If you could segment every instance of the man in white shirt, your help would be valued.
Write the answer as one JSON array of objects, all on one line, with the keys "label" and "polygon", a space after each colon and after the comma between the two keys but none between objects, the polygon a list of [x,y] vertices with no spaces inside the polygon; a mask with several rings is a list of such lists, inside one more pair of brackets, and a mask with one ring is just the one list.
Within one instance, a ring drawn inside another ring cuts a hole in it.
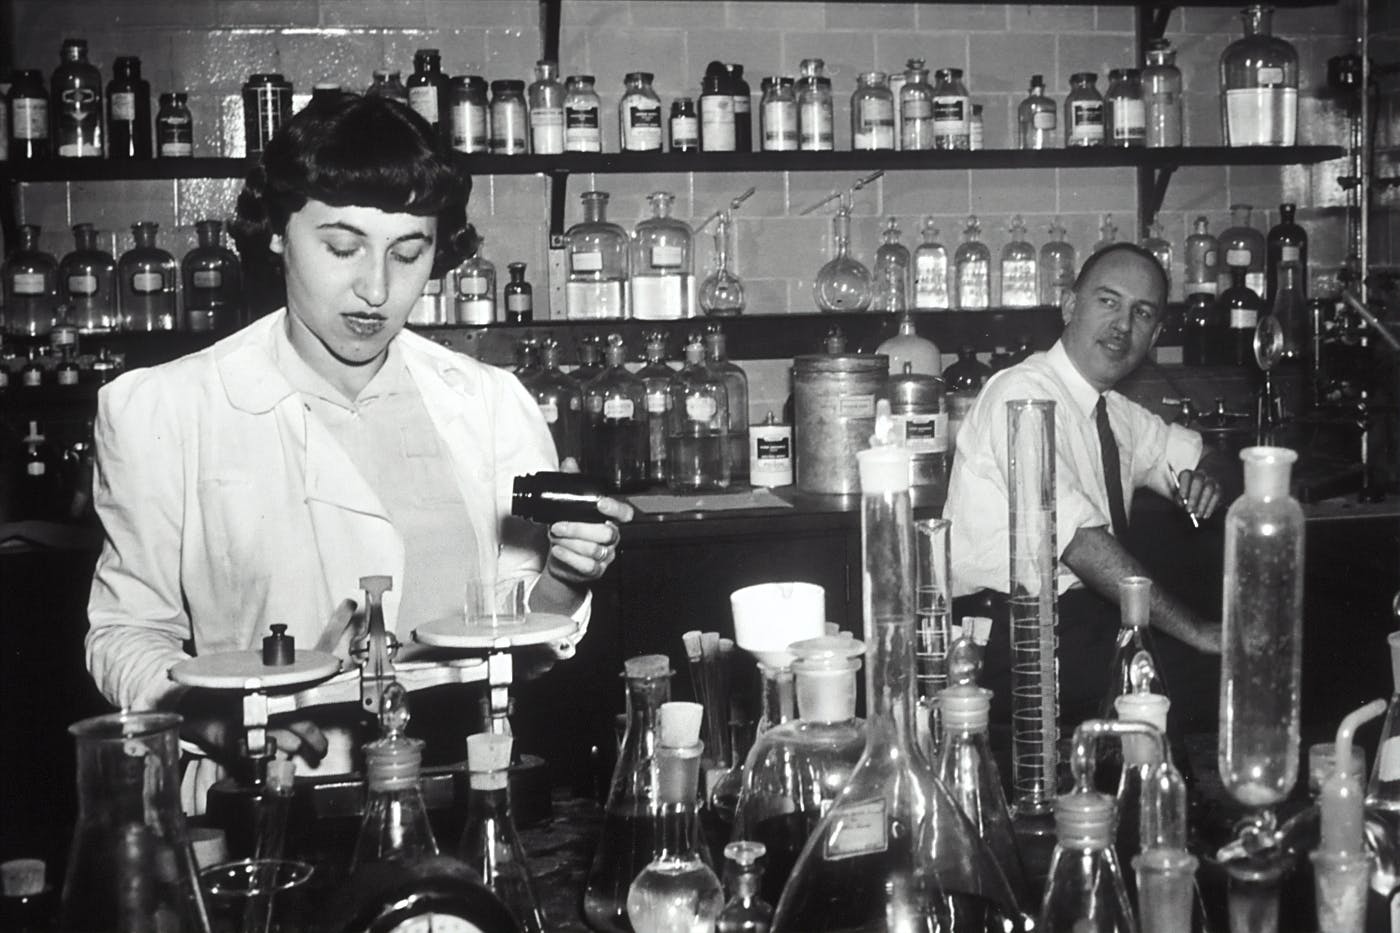
[{"label": "man in white shirt", "polygon": [[[994,691],[993,717],[1008,722],[1010,657],[1006,597],[1010,584],[1006,402],[1017,399],[1050,399],[1055,405],[1056,543],[1058,548],[1059,652],[1062,718],[1068,725],[1096,715],[1109,686],[1109,667],[1119,623],[1117,583],[1124,576],[1146,574],[1143,566],[1121,543],[1134,490],[1146,486],[1206,519],[1220,505],[1219,465],[1204,457],[1198,433],[1170,424],[1112,389],[1141,364],[1160,333],[1167,293],[1166,275],[1151,254],[1132,244],[1116,244],[1087,260],[1064,304],[1065,330],[1054,347],[994,376],[983,389],[960,429],[944,514],[950,521],[955,617],[990,614],[996,620],[986,652],[983,682]],[[1159,661],[1173,700],[1173,719],[1180,725],[1210,729],[1218,697],[1220,627],[1157,586],[1151,605],[1151,624],[1168,638],[1157,638]]]}]

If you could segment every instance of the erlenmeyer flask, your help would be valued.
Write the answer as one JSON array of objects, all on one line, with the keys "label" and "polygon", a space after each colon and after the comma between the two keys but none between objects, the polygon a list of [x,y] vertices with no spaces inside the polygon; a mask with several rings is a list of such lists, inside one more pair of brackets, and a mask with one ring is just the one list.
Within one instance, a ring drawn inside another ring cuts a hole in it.
[{"label": "erlenmeyer flask", "polygon": [[584,892],[584,917],[591,929],[613,933],[631,933],[626,907],[627,892],[636,875],[658,854],[660,817],[656,762],[658,714],[661,703],[669,701],[672,670],[666,655],[642,655],[626,660],[624,674],[627,684],[628,721],[605,808],[602,831]]},{"label": "erlenmeyer flask", "polygon": [[179,799],[179,715],[167,713],[116,713],[82,720],[68,728],[76,741],[79,809],[61,901],[59,929],[98,932],[148,928],[183,933],[210,929]]},{"label": "erlenmeyer flask", "polygon": [[468,813],[459,847],[459,857],[479,874],[484,882],[509,908],[523,933],[541,933],[547,926],[536,895],[536,886],[511,814],[508,774],[513,740],[510,736],[482,733],[467,737]]},{"label": "erlenmeyer flask", "polygon": [[1112,844],[1114,806],[1112,798],[1092,791],[1078,790],[1060,797],[1056,804],[1057,844],[1051,864],[1049,881],[1042,905],[1037,929],[1051,933],[1077,933],[1082,930],[1095,930],[1107,933],[1136,933],[1137,927]]},{"label": "erlenmeyer flask", "polygon": [[917,748],[914,732],[915,548],[912,504],[909,493],[910,453],[904,448],[883,443],[889,436],[887,409],[877,421],[876,446],[857,454],[861,481],[865,635],[868,648],[867,697],[869,712],[866,749],[845,789],[809,840],[778,904],[772,931],[901,930],[981,931],[1018,920],[1014,899],[1000,869]]}]

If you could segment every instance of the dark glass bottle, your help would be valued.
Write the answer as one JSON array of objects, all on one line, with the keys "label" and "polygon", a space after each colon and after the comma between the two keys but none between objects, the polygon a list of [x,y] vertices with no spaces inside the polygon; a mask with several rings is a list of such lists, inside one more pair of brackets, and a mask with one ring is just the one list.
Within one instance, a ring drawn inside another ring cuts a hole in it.
[{"label": "dark glass bottle", "polygon": [[693,100],[689,97],[678,97],[672,103],[669,121],[670,141],[670,152],[697,152],[700,147],[700,124]]},{"label": "dark glass bottle", "polygon": [[73,386],[79,384],[80,372],[77,362],[77,343],[78,329],[68,322],[65,313],[66,306],[61,305],[59,310],[60,322],[50,331],[50,343],[51,355],[57,361],[54,370],[54,382],[60,386]]},{"label": "dark glass bottle", "polygon": [[556,471],[542,471],[513,478],[511,515],[545,525],[560,521],[602,523],[608,520],[596,507],[605,494],[600,483],[594,478],[581,474]]},{"label": "dark glass bottle", "polygon": [[162,158],[187,158],[193,156],[193,121],[186,94],[182,92],[162,93],[159,100],[160,105],[156,121],[157,155]]},{"label": "dark glass bottle", "polygon": [[670,401],[669,389],[676,372],[665,362],[666,348],[666,338],[664,333],[654,331],[646,336],[645,354],[646,364],[635,374],[643,382],[645,390],[645,406],[648,438],[647,477],[650,482],[660,485],[667,481],[667,430]]},{"label": "dark glass bottle", "polygon": [[1190,366],[1217,365],[1228,361],[1229,330],[1226,310],[1213,295],[1197,291],[1189,296],[1186,309],[1183,336],[1183,364]]},{"label": "dark glass bottle", "polygon": [[60,56],[60,63],[53,73],[51,81],[51,103],[53,117],[54,150],[60,158],[103,158],[102,84],[99,70],[87,60],[87,40],[70,38],[63,41]]},{"label": "dark glass bottle", "polygon": [[116,265],[112,255],[97,247],[97,231],[91,223],[78,223],[72,229],[76,248],[63,257],[58,270],[58,282],[61,299],[69,308],[69,321],[83,333],[103,332],[116,329],[119,324],[116,285]]},{"label": "dark glass bottle", "polygon": [[946,390],[945,399],[948,409],[949,450],[955,450],[956,435],[959,428],[982,386],[992,374],[991,369],[977,359],[974,347],[964,346],[958,349],[958,360],[946,368],[943,373]]},{"label": "dark glass bottle", "polygon": [[57,263],[54,257],[40,248],[39,241],[41,230],[40,226],[27,224],[20,227],[18,247],[5,260],[0,269],[0,277],[3,281],[4,307],[4,329],[7,333],[34,336],[46,335],[56,322],[58,303],[57,280]]},{"label": "dark glass bottle", "polygon": [[581,389],[590,381],[604,370],[604,344],[602,338],[597,336],[588,336],[580,339],[578,348],[579,364],[571,374],[572,378],[577,382]]},{"label": "dark glass bottle", "polygon": [[534,380],[531,389],[555,443],[557,457],[561,461],[572,457],[576,462],[582,457],[580,448],[583,419],[581,389],[577,382],[559,369],[559,346],[552,338],[543,342],[540,349],[541,370]]},{"label": "dark glass bottle", "polygon": [[620,335],[610,335],[606,355],[607,368],[584,387],[584,405],[587,421],[584,449],[584,472],[601,479],[609,490],[617,492],[635,491],[646,486],[647,432],[645,417],[645,390],[643,382],[625,368],[626,352]]},{"label": "dark glass bottle", "polygon": [[1251,225],[1252,206],[1243,203],[1231,205],[1232,225],[1220,234],[1219,241],[1222,262],[1221,272],[1227,287],[1234,267],[1243,267],[1246,271],[1245,284],[1261,298],[1266,290],[1266,237]]},{"label": "dark glass bottle", "polygon": [[158,223],[146,221],[133,224],[132,229],[135,245],[119,257],[118,268],[122,329],[144,331],[177,330],[177,290],[178,266],[173,256],[155,244],[159,227]]},{"label": "dark glass bottle", "polygon": [[1231,265],[1231,286],[1220,296],[1219,303],[1226,321],[1228,334],[1226,343],[1229,349],[1228,357],[1223,361],[1234,365],[1252,367],[1256,365],[1254,350],[1254,337],[1259,317],[1265,310],[1262,298],[1246,285],[1247,266]]},{"label": "dark glass bottle", "polygon": [[444,107],[448,102],[449,78],[441,71],[441,58],[439,50],[426,48],[415,51],[414,59],[414,71],[407,80],[406,85],[409,105],[417,112],[445,139],[451,140],[449,121],[444,118]]},{"label": "dark glass bottle", "polygon": [[736,142],[732,87],[728,69],[721,62],[711,61],[702,80],[702,91],[699,102],[701,148],[706,152],[725,151],[734,151]]},{"label": "dark glass bottle", "polygon": [[231,330],[242,323],[242,273],[239,257],[223,245],[221,220],[205,219],[195,222],[199,245],[185,254],[181,266],[187,327],[193,331]]},{"label": "dark glass bottle", "polygon": [[995,373],[1010,367],[1014,362],[1010,353],[1005,346],[995,346],[991,356],[988,362],[988,366],[992,373]]},{"label": "dark glass bottle", "polygon": [[14,161],[28,161],[48,158],[51,152],[49,106],[49,100],[42,73],[36,69],[26,69],[13,72],[7,100],[9,107],[9,158]]},{"label": "dark glass bottle", "polygon": [[742,64],[727,64],[732,95],[735,130],[735,147],[737,151],[748,152],[753,150],[752,111],[751,87],[744,78],[744,69]]},{"label": "dark glass bottle", "polygon": [[141,77],[139,57],[123,56],[115,60],[113,77],[106,90],[107,148],[109,159],[148,159],[152,157],[152,128],[150,84]]},{"label": "dark glass bottle", "polygon": [[1266,253],[1267,299],[1271,304],[1276,299],[1281,279],[1280,268],[1288,263],[1297,267],[1297,286],[1303,300],[1307,299],[1308,271],[1308,238],[1306,230],[1295,221],[1296,204],[1283,202],[1280,206],[1280,221],[1268,231],[1266,242]]},{"label": "dark glass bottle", "polygon": [[507,323],[515,324],[530,323],[533,319],[533,293],[531,285],[525,280],[526,262],[508,262],[507,269],[511,280],[504,286],[503,291]]}]

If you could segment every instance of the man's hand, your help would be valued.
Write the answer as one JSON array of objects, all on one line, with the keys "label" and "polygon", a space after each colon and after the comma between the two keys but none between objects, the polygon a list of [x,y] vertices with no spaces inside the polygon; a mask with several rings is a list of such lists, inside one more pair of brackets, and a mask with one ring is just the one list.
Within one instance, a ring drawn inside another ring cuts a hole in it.
[{"label": "man's hand", "polygon": [[1177,477],[1179,486],[1178,495],[1182,505],[1190,512],[1202,520],[1210,518],[1220,503],[1222,496],[1221,487],[1217,480],[1209,474],[1199,470],[1181,470]]}]

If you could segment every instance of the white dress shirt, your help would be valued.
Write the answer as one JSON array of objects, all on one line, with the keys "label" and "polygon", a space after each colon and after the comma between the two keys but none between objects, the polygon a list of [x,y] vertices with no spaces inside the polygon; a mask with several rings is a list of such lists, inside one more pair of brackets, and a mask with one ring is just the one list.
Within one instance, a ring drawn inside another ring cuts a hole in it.
[{"label": "white dress shirt", "polygon": [[[1061,557],[1079,528],[1102,527],[1112,532],[1102,456],[1094,414],[1100,394],[1077,370],[1059,341],[1051,348],[993,376],[982,389],[958,433],[944,516],[951,520],[951,558],[954,595],[963,595],[987,589],[1008,593],[1010,581],[1006,402],[1020,399],[1047,399],[1055,402],[1056,548]],[[1168,465],[1178,470],[1196,467],[1203,447],[1199,433],[1165,421],[1114,390],[1104,393],[1110,423],[1119,451],[1124,501],[1130,504],[1135,489],[1147,487],[1170,499],[1173,494]],[[1084,584],[1062,561],[1057,567],[1057,593]]]}]

